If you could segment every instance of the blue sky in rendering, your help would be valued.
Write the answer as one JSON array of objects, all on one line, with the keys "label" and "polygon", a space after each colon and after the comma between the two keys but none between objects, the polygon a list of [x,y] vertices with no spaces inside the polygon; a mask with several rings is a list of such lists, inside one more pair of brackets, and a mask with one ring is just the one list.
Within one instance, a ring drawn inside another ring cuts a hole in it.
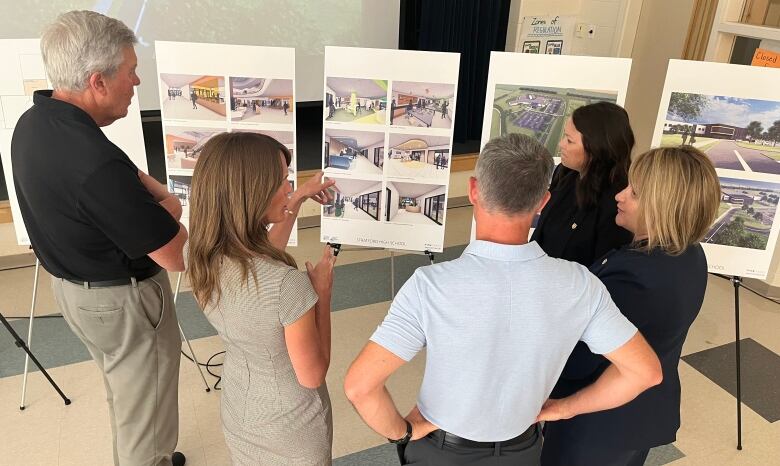
[{"label": "blue sky in rendering", "polygon": [[777,183],[742,179],[719,177],[722,188],[726,188],[737,189],[741,188],[756,189],[774,192],[775,193],[780,193],[780,184]]},{"label": "blue sky in rendering", "polygon": [[705,96],[708,103],[699,117],[692,119],[683,119],[669,111],[666,116],[667,120],[682,121],[686,123],[711,124],[718,123],[741,127],[745,127],[752,121],[759,121],[762,125],[765,132],[775,121],[780,120],[780,102],[752,99],[747,99],[724,96]]}]

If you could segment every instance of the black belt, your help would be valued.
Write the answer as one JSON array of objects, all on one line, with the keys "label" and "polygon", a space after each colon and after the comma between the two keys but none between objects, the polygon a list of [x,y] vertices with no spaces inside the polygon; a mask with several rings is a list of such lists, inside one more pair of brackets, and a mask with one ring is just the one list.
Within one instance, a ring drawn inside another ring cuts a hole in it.
[{"label": "black belt", "polygon": [[459,437],[451,433],[441,430],[436,430],[428,434],[428,437],[435,441],[456,446],[471,448],[486,448],[493,449],[497,447],[516,445],[530,440],[536,433],[537,424],[532,424],[527,430],[516,437],[504,441],[496,442],[479,442]]},{"label": "black belt", "polygon": [[64,279],[71,283],[91,289],[92,288],[102,288],[118,286],[129,285],[145,280],[152,277],[158,273],[162,269],[159,267],[154,267],[144,272],[138,273],[133,277],[129,277],[111,280],[97,281],[87,281],[68,279]]}]

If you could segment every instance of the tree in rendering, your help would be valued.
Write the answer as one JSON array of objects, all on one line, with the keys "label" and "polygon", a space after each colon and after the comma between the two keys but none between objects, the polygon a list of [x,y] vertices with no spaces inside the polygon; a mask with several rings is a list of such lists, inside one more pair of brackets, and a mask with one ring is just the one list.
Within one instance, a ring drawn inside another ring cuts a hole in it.
[{"label": "tree in rendering", "polygon": [[[709,100],[706,96],[692,93],[681,93],[673,92],[670,99],[667,119],[680,119],[685,121],[694,120],[699,117],[709,104]],[[672,118],[668,118],[671,114]]]},{"label": "tree in rendering", "polygon": [[754,141],[761,138],[764,129],[762,125],[759,121],[753,121],[748,124],[746,130],[748,135],[750,139]]},{"label": "tree in rendering", "polygon": [[768,139],[772,141],[774,147],[778,142],[780,142],[780,120],[776,120],[773,124],[767,131]]}]

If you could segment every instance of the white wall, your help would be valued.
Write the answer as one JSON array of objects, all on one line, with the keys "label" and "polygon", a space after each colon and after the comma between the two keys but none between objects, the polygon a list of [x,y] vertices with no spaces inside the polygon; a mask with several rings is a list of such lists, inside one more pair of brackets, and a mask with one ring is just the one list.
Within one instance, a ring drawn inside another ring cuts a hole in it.
[{"label": "white wall", "polygon": [[695,0],[648,0],[643,4],[632,53],[632,66],[625,107],[629,114],[636,141],[634,155],[649,149],[658,111],[669,59],[681,59]]},{"label": "white wall", "polygon": [[[398,208],[399,194],[397,189],[392,182],[387,182],[385,187],[391,191],[391,199],[389,205],[385,206],[385,209],[389,209],[391,221],[397,214],[399,209]],[[386,197],[386,193],[383,193],[384,197]]]}]

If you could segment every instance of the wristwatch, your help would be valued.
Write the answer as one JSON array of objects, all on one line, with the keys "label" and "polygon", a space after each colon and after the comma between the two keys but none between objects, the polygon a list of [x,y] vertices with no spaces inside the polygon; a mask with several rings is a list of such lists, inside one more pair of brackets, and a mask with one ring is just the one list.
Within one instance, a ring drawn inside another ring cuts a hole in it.
[{"label": "wristwatch", "polygon": [[406,431],[405,435],[401,438],[396,440],[390,439],[386,439],[391,443],[398,445],[406,445],[411,440],[412,434],[412,424],[407,420],[405,420],[406,426]]}]

